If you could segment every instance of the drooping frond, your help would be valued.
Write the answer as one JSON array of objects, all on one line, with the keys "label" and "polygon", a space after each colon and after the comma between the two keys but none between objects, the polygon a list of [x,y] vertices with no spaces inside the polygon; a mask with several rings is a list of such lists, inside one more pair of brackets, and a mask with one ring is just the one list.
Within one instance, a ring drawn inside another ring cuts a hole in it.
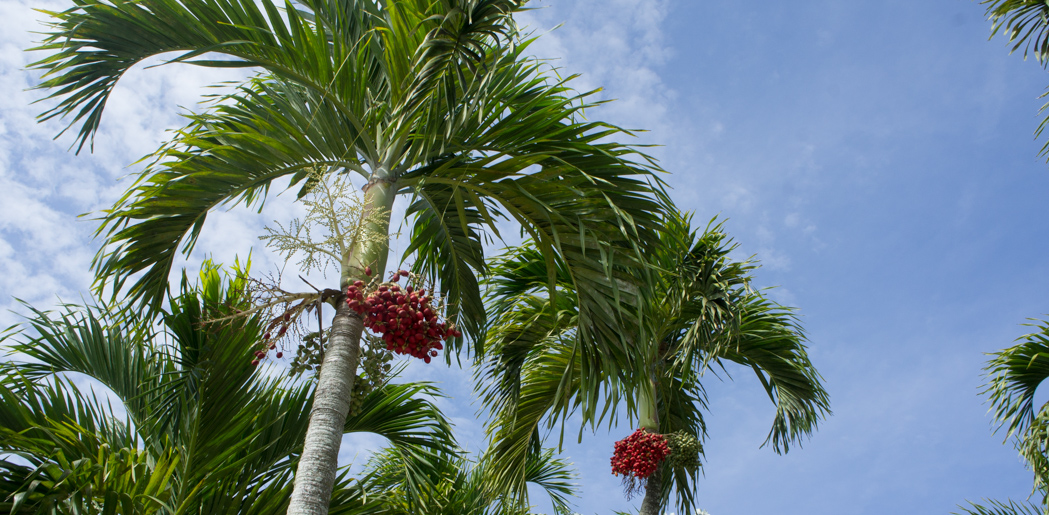
[{"label": "drooping frond", "polygon": [[[530,512],[527,505],[499,495],[488,484],[492,475],[491,462],[483,460],[475,464],[462,456],[462,451],[451,453],[442,452],[428,455],[426,461],[414,463],[419,457],[404,454],[392,447],[378,452],[369,460],[362,483],[366,489],[378,497],[383,507],[379,513],[413,515],[525,515]],[[575,486],[571,483],[573,476],[568,463],[555,457],[551,450],[545,449],[529,455],[526,481],[544,490],[550,497],[558,514],[568,514],[570,497],[575,496]]]},{"label": "drooping frond", "polygon": [[528,464],[525,474],[525,481],[541,488],[550,496],[555,512],[561,515],[568,515],[571,511],[571,502],[569,498],[575,495],[575,475],[572,471],[569,462],[558,458],[552,449],[543,449],[539,452],[533,452],[529,457]]},{"label": "drooping frond", "polygon": [[715,355],[714,359],[726,359],[752,368],[772,401],[776,406],[776,414],[765,444],[770,444],[777,453],[787,452],[791,445],[796,445],[816,430],[818,422],[830,414],[829,397],[822,384],[822,378],[809,359],[805,345],[806,340],[793,311],[775,304],[758,293],[754,293],[745,297],[738,307],[740,318],[738,334],[734,345]]},{"label": "drooping frond", "polygon": [[[342,64],[353,58],[357,41],[330,37],[325,29],[329,15],[338,15],[337,25],[348,33],[338,35],[363,37],[372,27],[361,24],[380,19],[372,16],[346,16],[346,12],[375,10],[373,1],[309,2],[303,4],[309,12],[304,15],[296,8],[284,9],[272,0],[211,0],[188,2],[173,0],[77,0],[75,7],[62,12],[47,12],[52,18],[42,44],[33,49],[51,53],[29,66],[44,72],[44,79],[37,88],[51,90],[50,97],[60,101],[42,115],[42,119],[72,117],[71,127],[80,124],[77,146],[80,150],[99,127],[104,108],[117,81],[132,67],[150,57],[175,52],[180,54],[167,62],[185,62],[214,67],[258,67],[316,92],[332,102],[344,113],[349,113],[349,106],[340,99],[340,92],[347,91],[344,82],[358,80],[342,70]],[[313,7],[326,7],[334,2],[351,9],[342,13]],[[208,53],[226,54],[230,59],[198,59]]]},{"label": "drooping frond", "polygon": [[1024,0],[982,0],[981,4],[986,5],[986,14],[993,23],[992,30],[992,37],[1000,33],[1006,36],[1013,45],[1012,52],[1024,46],[1024,56],[1026,60],[1029,50],[1040,64],[1046,65],[1049,57],[1049,25],[1045,22],[1049,14],[1049,6],[1043,2]]},{"label": "drooping frond", "polygon": [[454,442],[450,424],[436,406],[423,397],[440,395],[434,386],[422,383],[399,384],[387,384],[371,393],[363,399],[359,413],[347,420],[345,432],[368,432],[380,435],[388,439],[394,445],[405,448],[417,447],[437,452],[450,452],[450,447]]},{"label": "drooping frond", "polygon": [[1049,404],[1036,408],[1034,404],[1035,391],[1049,376],[1049,322],[1036,320],[1029,324],[1036,331],[1018,338],[1016,345],[994,353],[986,368],[988,382],[983,394],[989,396],[996,423],[1007,429],[1006,438],[1016,437],[1017,447],[1023,457],[1035,472],[1035,489],[1044,491],[1049,481]]},{"label": "drooping frond", "polygon": [[[55,374],[77,373],[89,376],[114,392],[123,404],[132,422],[137,426],[145,423],[151,412],[151,407],[158,397],[161,377],[167,370],[158,360],[157,351],[146,343],[156,335],[146,324],[129,313],[114,317],[105,307],[99,308],[66,305],[60,313],[45,312],[26,305],[31,314],[24,322],[22,331],[9,335],[0,341],[13,353],[21,353],[35,360],[31,362],[6,363],[5,368],[38,385]],[[81,418],[79,424],[91,427]],[[52,399],[60,398],[56,391]]]},{"label": "drooping frond", "polygon": [[126,293],[130,300],[157,309],[166,294],[169,275],[180,246],[185,253],[191,251],[210,211],[225,204],[261,207],[267,193],[276,180],[287,177],[293,183],[306,180],[313,171],[360,169],[359,155],[352,146],[352,125],[325,99],[310,90],[286,83],[252,79],[204,113],[189,116],[191,124],[177,134],[176,138],[159,150],[136,183],[113,208],[105,213],[99,232],[108,241],[93,261],[100,287],[111,280],[114,294],[120,293],[128,277],[141,274]]},{"label": "drooping frond", "polygon": [[526,484],[528,475],[528,459],[540,443],[539,436],[545,422],[553,423],[552,415],[571,412],[578,408],[580,363],[570,346],[558,345],[536,349],[536,355],[530,358],[523,367],[516,396],[503,396],[494,390],[487,393],[485,401],[493,417],[486,428],[490,438],[490,447],[485,455],[486,467],[491,473],[490,488],[497,492],[509,492],[511,498],[522,500],[527,498]]},{"label": "drooping frond", "polygon": [[[1012,45],[1011,51],[1014,52],[1020,48],[1024,48],[1024,60],[1030,52],[1043,67],[1049,66],[1049,4],[1030,0],[982,0],[981,4],[986,5],[986,14],[992,22],[992,38],[1000,33],[1006,36]],[[1049,116],[1045,116],[1035,131],[1035,139],[1040,137],[1049,124]],[[1039,155],[1049,158],[1049,140],[1040,149]],[[1046,112],[1049,107],[1049,102],[1040,108],[1039,112]],[[1040,98],[1047,97],[1045,92]]]},{"label": "drooping frond", "polygon": [[[702,384],[691,376],[686,378],[668,371],[662,377],[658,385],[659,419],[660,430],[663,434],[682,433],[692,436],[701,443],[706,439],[706,427],[704,416],[707,406],[706,394]],[[702,468],[689,469],[683,466],[671,466],[669,461],[663,463],[662,490],[663,506],[667,506],[672,498],[676,495],[676,504],[678,512],[688,515],[694,513],[698,480]]]},{"label": "drooping frond", "polygon": [[577,121],[579,110],[592,105],[561,82],[549,83],[540,65],[512,52],[493,62],[484,90],[464,92],[471,101],[460,105],[457,130],[446,135],[443,151],[418,169],[406,171],[397,182],[416,197],[408,212],[416,217],[409,254],[415,255],[418,268],[436,274],[452,305],[457,305],[468,335],[479,341],[477,330],[484,322],[484,305],[476,293],[476,276],[486,277],[482,235],[499,236],[499,224],[504,220],[518,223],[542,253],[547,288],[552,288],[558,266],[567,271],[568,284],[581,293],[581,331],[592,333],[585,348],[579,349],[588,364],[585,375],[614,356],[631,363],[631,344],[610,328],[616,318],[636,319],[638,278],[647,272],[639,257],[642,248],[654,243],[661,205],[653,198],[654,169],[636,148],[605,141],[608,136],[629,134],[620,129],[600,123]]}]

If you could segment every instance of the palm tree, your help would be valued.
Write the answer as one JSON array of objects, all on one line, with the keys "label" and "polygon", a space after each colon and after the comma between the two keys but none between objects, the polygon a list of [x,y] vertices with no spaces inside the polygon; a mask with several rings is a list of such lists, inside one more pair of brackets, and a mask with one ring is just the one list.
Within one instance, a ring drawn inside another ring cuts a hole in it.
[{"label": "palm tree", "polygon": [[1049,401],[1035,410],[1034,399],[1036,390],[1049,376],[1049,321],[1034,320],[1029,326],[1036,328],[1034,332],[1020,337],[1015,345],[992,354],[986,369],[988,382],[983,393],[990,399],[998,431],[1006,427],[1006,441],[1013,439],[1020,456],[1034,472],[1033,494],[1039,494],[1038,503],[1010,501],[1006,503],[990,500],[987,506],[973,503],[964,511],[973,515],[994,514],[1006,515],[1049,512]]},{"label": "palm tree", "polygon": [[[179,246],[189,253],[210,211],[222,204],[260,206],[279,178],[310,191],[315,173],[357,173],[366,181],[364,200],[368,213],[387,213],[397,195],[409,196],[410,245],[406,255],[415,257],[414,269],[436,283],[450,306],[448,316],[475,340],[486,317],[476,278],[487,273],[482,242],[498,233],[499,219],[517,222],[544,256],[552,286],[554,263],[559,259],[579,295],[579,332],[586,334],[581,381],[595,385],[603,380],[601,369],[640,364],[631,345],[615,329],[633,319],[634,278],[644,274],[639,249],[655,244],[661,206],[653,197],[653,163],[636,149],[609,141],[625,132],[603,123],[582,121],[581,111],[594,105],[525,54],[529,42],[516,33],[511,15],[523,9],[525,0],[296,0],[280,6],[272,0],[75,0],[74,8],[51,14],[50,30],[37,50],[49,53],[31,67],[45,73],[40,85],[57,102],[41,119],[69,117],[78,128],[77,150],[91,140],[115,84],[127,70],[148,57],[177,52],[171,61],[217,67],[254,67],[261,71],[196,115],[156,155],[121,201],[103,216],[100,232],[107,242],[94,261],[99,287],[108,286],[149,308],[159,308]],[[363,321],[338,300],[289,514],[324,514],[337,467],[337,454],[353,385]],[[339,265],[339,289],[365,277],[367,268],[383,275],[389,247],[385,241],[346,241]],[[389,217],[369,225],[373,233],[389,234]]]},{"label": "palm tree", "polygon": [[[147,320],[98,308],[69,306],[58,315],[35,310],[26,323],[32,330],[5,337],[16,360],[4,362],[0,376],[0,453],[22,457],[22,462],[0,460],[0,509],[8,513],[113,513],[284,514],[291,496],[291,479],[307,427],[313,382],[270,376],[250,364],[242,352],[257,342],[265,327],[257,317],[218,322],[214,319],[244,306],[243,279],[225,280],[214,266],[202,271],[199,289],[183,281],[181,293],[171,299],[158,331]],[[390,439],[388,454],[400,457],[409,475],[424,484],[429,459],[454,450],[450,427],[436,407],[417,395],[436,393],[429,385],[386,385],[365,396],[357,413],[346,421],[343,432],[372,432]],[[380,505],[343,472],[336,483],[334,513],[374,513]],[[97,398],[75,378],[81,374],[100,382],[118,402],[116,407]]]},{"label": "palm tree", "polygon": [[[700,378],[709,367],[724,368],[729,361],[753,369],[775,406],[776,414],[766,443],[781,453],[816,429],[818,420],[829,414],[828,397],[806,353],[803,334],[791,309],[777,305],[749,287],[750,273],[757,265],[752,261],[735,262],[728,257],[734,246],[717,224],[700,233],[692,229],[688,216],[675,215],[667,217],[660,244],[650,248],[648,255],[660,273],[647,285],[641,325],[623,327],[647,358],[646,372],[624,380],[616,387],[592,388],[579,380],[580,352],[587,336],[576,328],[579,318],[577,298],[567,275],[561,272],[555,297],[543,293],[544,267],[540,253],[530,245],[513,251],[493,266],[493,278],[489,283],[493,313],[483,358],[484,402],[494,415],[491,425],[493,469],[504,471],[503,481],[521,488],[526,450],[538,442],[540,425],[546,419],[551,426],[589,399],[604,398],[605,411],[598,415],[584,411],[583,423],[599,423],[624,400],[629,419],[636,416],[641,427],[652,433],[682,435],[701,441],[706,432],[702,414],[706,398]],[[640,513],[647,515],[661,513],[675,490],[680,511],[692,513],[699,455],[693,463],[665,461],[648,480]]]}]

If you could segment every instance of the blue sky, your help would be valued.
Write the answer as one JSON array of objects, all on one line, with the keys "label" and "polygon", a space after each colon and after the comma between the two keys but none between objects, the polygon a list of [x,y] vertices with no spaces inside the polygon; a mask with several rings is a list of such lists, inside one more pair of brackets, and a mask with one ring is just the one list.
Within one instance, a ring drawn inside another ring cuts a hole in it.
[{"label": "blue sky", "polygon": [[[783,457],[759,448],[774,414],[753,374],[738,369],[727,382],[710,376],[706,475],[697,488],[698,505],[712,514],[949,513],[968,498],[1026,498],[1032,481],[1011,447],[994,434],[980,391],[985,354],[1004,347],[1026,332],[1021,322],[1049,313],[1049,170],[1032,135],[1049,74],[998,39],[987,42],[991,27],[978,3],[965,0],[853,2],[717,2],[690,0],[540,0],[520,21],[543,35],[532,49],[570,73],[581,73],[576,89],[604,88],[601,97],[618,100],[587,114],[628,128],[647,129],[638,142],[654,143],[677,204],[704,220],[720,214],[745,256],[754,255],[766,264],[756,275],[778,301],[801,308],[813,362],[825,378],[835,413],[805,445]],[[13,296],[44,306],[86,295],[91,278],[87,266],[97,247],[91,221],[74,216],[107,207],[127,185],[128,164],[156,148],[168,129],[179,126],[178,106],[193,107],[207,84],[239,75],[183,66],[133,70],[119,85],[92,154],[67,153],[71,138],[51,139],[60,127],[34,123],[36,93],[23,91],[37,78],[23,69],[39,15],[29,7],[64,9],[64,1],[6,0],[0,4],[0,268],[0,326],[15,323]],[[607,465],[613,442],[632,431],[624,424],[564,449],[579,470],[582,493],[576,511],[587,514],[630,509]],[[255,239],[264,224],[299,212],[289,199],[276,199],[261,217],[244,209],[215,216],[197,247],[227,261],[253,247],[259,270],[276,264]],[[469,372],[411,365],[407,376],[441,381],[451,398],[441,401],[470,446],[484,437],[471,402]],[[347,440],[344,458],[361,460],[378,439]]]}]

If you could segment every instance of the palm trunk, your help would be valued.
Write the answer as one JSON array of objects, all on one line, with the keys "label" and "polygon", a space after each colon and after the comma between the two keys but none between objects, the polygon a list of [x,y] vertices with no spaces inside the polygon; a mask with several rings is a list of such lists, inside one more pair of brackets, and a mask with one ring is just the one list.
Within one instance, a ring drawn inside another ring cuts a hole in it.
[{"label": "palm trunk", "polygon": [[[363,330],[363,319],[351,310],[341,294],[336,300],[336,314],[331,324],[331,335],[327,344],[310,415],[309,424],[295,478],[295,483],[287,515],[327,515],[338,466],[338,457],[352,393],[360,354],[360,341]],[[384,276],[389,244],[385,240],[373,241],[360,245],[355,243],[344,260],[340,276],[340,289],[344,289],[357,278],[364,279],[364,266],[371,266],[373,275]],[[397,190],[390,183],[374,181],[365,191],[365,209],[371,211],[382,210],[388,213]],[[368,229],[388,235],[390,218],[386,217],[384,222]]]},{"label": "palm trunk", "polygon": [[640,509],[639,515],[658,515],[661,511],[662,491],[662,466],[656,468],[655,472],[648,478],[645,494]]},{"label": "palm trunk", "polygon": [[[659,426],[658,402],[656,390],[655,379],[651,379],[642,383],[639,395],[639,425],[651,433],[660,433]],[[660,465],[648,479],[643,500],[640,509],[639,515],[659,515],[661,511],[662,491],[662,465]]]}]

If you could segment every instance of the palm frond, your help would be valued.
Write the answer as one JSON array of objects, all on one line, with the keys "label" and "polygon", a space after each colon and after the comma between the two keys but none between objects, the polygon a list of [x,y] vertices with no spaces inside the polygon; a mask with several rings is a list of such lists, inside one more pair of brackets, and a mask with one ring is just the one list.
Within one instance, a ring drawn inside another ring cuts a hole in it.
[{"label": "palm frond", "polygon": [[[1001,33],[1006,36],[1012,45],[1011,52],[1024,48],[1024,60],[1030,52],[1043,67],[1049,66],[1049,4],[1028,0],[982,0],[981,4],[986,5],[986,15],[992,22],[991,38]],[[1049,123],[1049,116],[1045,116],[1035,131],[1035,138],[1039,139]],[[1049,158],[1049,140],[1040,149],[1039,155]],[[1045,104],[1039,109],[1040,114],[1047,111],[1049,104]],[[1040,98],[1044,98],[1047,94],[1043,94]]]},{"label": "palm frond", "polygon": [[957,515],[1044,515],[1046,511],[1033,504],[1025,502],[989,500],[984,500],[984,504],[979,504],[970,502],[969,506],[959,506],[962,512],[951,512]]},{"label": "palm frond", "polygon": [[991,354],[992,358],[985,369],[988,379],[987,389],[983,392],[990,397],[996,422],[1003,425],[1008,424],[1007,437],[1023,431],[1035,419],[1034,394],[1039,384],[1049,377],[1049,322],[1037,320],[1027,326],[1035,328],[1035,332],[1020,337],[1017,344],[1001,351]]},{"label": "palm frond", "polygon": [[[639,290],[636,285],[636,277],[644,273],[643,266],[632,249],[634,238],[625,234],[644,227],[637,219],[646,215],[633,212],[631,204],[644,205],[644,209],[655,209],[643,196],[650,191],[645,183],[623,176],[619,172],[635,174],[636,170],[626,166],[620,171],[610,170],[624,163],[607,163],[608,176],[598,178],[599,166],[561,167],[555,164],[571,160],[567,154],[538,161],[535,155],[519,158],[510,156],[496,163],[492,157],[429,171],[418,179],[428,185],[440,185],[465,191],[463,196],[489,199],[530,234],[545,257],[550,280],[556,272],[555,255],[561,258],[572,279],[571,289],[577,293],[579,309],[580,355],[584,362],[583,381],[589,383],[611,381],[604,372],[629,367],[638,363],[635,347],[625,334],[616,328],[636,323]],[[524,175],[520,171],[534,164],[546,167],[540,171]],[[622,214],[621,223],[609,223],[608,214]],[[587,400],[587,416],[593,416],[594,402]],[[480,213],[482,202],[472,202],[470,206]],[[639,215],[632,221],[627,221],[631,213]],[[494,227],[494,221],[485,223]]]},{"label": "palm frond", "polygon": [[417,217],[412,246],[422,268],[435,275],[453,305],[460,306],[460,320],[472,336],[485,319],[484,306],[476,295],[475,275],[485,276],[482,233],[500,237],[498,225],[502,219],[519,223],[543,254],[548,288],[553,288],[555,268],[565,266],[570,285],[583,293],[583,331],[595,332],[591,340],[599,349],[581,349],[591,362],[600,362],[603,355],[627,353],[629,345],[614,338],[621,334],[608,329],[607,317],[633,317],[636,276],[644,274],[637,245],[652,244],[661,205],[652,199],[653,167],[633,162],[649,159],[633,147],[599,142],[602,138],[627,132],[599,123],[575,122],[578,111],[594,105],[559,81],[550,84],[539,62],[522,59],[522,47],[493,54],[487,71],[470,79],[471,89],[463,92],[465,99],[441,121],[455,126],[446,130],[434,157],[422,154],[427,163],[400,176],[397,183],[416,196],[409,214]]},{"label": "palm frond", "polygon": [[530,455],[525,475],[525,481],[540,487],[549,495],[556,513],[564,515],[571,513],[571,506],[569,498],[576,495],[576,489],[573,482],[576,477],[571,468],[570,462],[557,458],[552,449],[544,449],[539,453],[534,452]]},{"label": "palm frond", "polygon": [[96,289],[111,281],[114,295],[121,293],[127,278],[142,274],[126,291],[128,300],[158,310],[166,293],[172,265],[181,245],[184,254],[191,251],[210,211],[224,204],[261,207],[275,180],[288,176],[293,184],[302,181],[314,170],[360,170],[360,155],[354,145],[361,140],[358,129],[331,106],[331,102],[310,90],[280,82],[251,79],[231,94],[223,97],[206,112],[189,116],[190,124],[155,154],[153,161],[115,207],[105,213],[98,234],[105,236],[107,244],[95,257],[93,265],[98,278]]},{"label": "palm frond", "polygon": [[[354,80],[343,73],[340,64],[349,59],[354,47],[338,39],[331,41],[324,29],[330,10],[311,10],[309,20],[294,9],[281,9],[272,0],[209,0],[197,2],[183,2],[176,0],[144,0],[133,2],[117,0],[77,0],[75,7],[62,12],[44,12],[52,17],[42,43],[31,50],[52,52],[29,66],[44,72],[44,80],[36,87],[53,91],[48,98],[58,99],[58,104],[43,113],[41,119],[73,117],[68,128],[81,124],[76,144],[79,152],[98,128],[104,108],[116,83],[128,69],[150,57],[172,52],[182,53],[167,62],[184,62],[213,67],[259,67],[319,92],[338,104],[343,113],[351,112],[338,100],[339,85],[335,79]],[[337,21],[344,28],[348,20],[369,21],[375,17],[354,17],[342,14]],[[197,58],[209,53],[220,53],[232,57],[227,60]]]},{"label": "palm frond", "polygon": [[[178,456],[171,453],[152,455],[141,449],[126,424],[113,419],[111,411],[99,405],[98,400],[86,397],[73,383],[60,377],[47,384],[41,385],[10,375],[0,385],[0,452],[17,456],[27,462],[29,466],[0,461],[0,507],[8,509],[10,513],[78,513],[83,511],[100,513],[120,509],[137,513],[149,513],[162,506],[170,497],[168,485],[173,479]],[[7,387],[16,384],[15,390]]]},{"label": "palm frond", "polygon": [[[93,454],[100,441],[114,447],[134,447],[140,442],[129,426],[130,421],[123,422],[115,418],[112,407],[103,404],[96,398],[86,395],[70,380],[60,377],[44,383],[34,383],[8,370],[0,379],[0,450],[21,454],[30,451],[45,454],[61,451],[70,459],[82,457],[75,454],[78,450],[87,449]],[[71,443],[49,437],[51,428],[66,426],[78,428],[82,437]]]},{"label": "palm frond", "polygon": [[579,407],[578,392],[583,388],[579,380],[580,361],[570,345],[544,346],[523,368],[518,393],[515,397],[502,397],[496,392],[488,392],[485,401],[494,415],[487,428],[490,439],[490,446],[485,455],[486,469],[490,472],[489,488],[496,492],[508,492],[511,499],[523,500],[527,498],[526,484],[529,471],[529,458],[539,443],[539,432],[544,421],[554,424],[551,414],[569,414]]},{"label": "palm frond", "polygon": [[757,292],[746,297],[738,308],[740,313],[738,336],[733,347],[724,350],[715,359],[723,358],[752,368],[776,407],[776,414],[766,442],[778,453],[787,452],[792,444],[799,445],[802,439],[816,430],[818,422],[830,414],[829,397],[822,384],[822,378],[809,359],[804,342],[805,338],[793,312],[770,301]]},{"label": "palm frond", "polygon": [[425,448],[435,452],[451,452],[454,441],[450,424],[434,404],[422,397],[440,395],[434,386],[423,383],[411,383],[407,384],[387,384],[373,391],[362,400],[361,407],[357,415],[348,418],[344,432],[369,432],[383,436],[396,446]]},{"label": "palm frond", "polygon": [[[437,278],[443,294],[447,299],[447,317],[451,320],[459,320],[466,337],[474,341],[481,340],[481,327],[485,313],[477,277],[485,275],[487,268],[484,259],[483,242],[479,228],[483,221],[480,209],[472,204],[472,199],[468,198],[455,188],[444,185],[435,185],[417,189],[414,201],[408,207],[406,215],[415,218],[410,235],[410,243],[403,256],[415,256],[414,271],[427,277]],[[445,354],[448,360],[462,339],[450,340],[449,352]]]},{"label": "palm frond", "polygon": [[986,5],[986,15],[993,22],[991,38],[1000,33],[1004,34],[1013,45],[1012,52],[1024,46],[1024,58],[1028,57],[1028,52],[1032,51],[1037,61],[1046,66],[1049,55],[1049,24],[1045,23],[1049,15],[1049,6],[1041,2],[1035,2],[1028,0],[982,0],[981,4]]},{"label": "palm frond", "polygon": [[[172,480],[177,457],[169,454],[156,459],[135,448],[111,448],[101,445],[95,454],[85,453],[86,457],[74,460],[66,458],[61,452],[32,469],[2,461],[0,476],[8,476],[0,485],[0,508],[6,508],[11,513],[49,513],[54,515],[69,513],[157,513],[169,506],[170,491],[166,488]],[[66,433],[77,433],[80,428],[68,427]]]},{"label": "palm frond", "polygon": [[1049,451],[1049,404],[1040,407],[1036,413],[1034,402],[1035,391],[1042,382],[1049,377],[1049,322],[1034,319],[1030,325],[1037,331],[1020,337],[1017,344],[992,354],[985,371],[989,380],[983,393],[990,398],[997,428],[1007,427],[1006,438],[1016,437],[1018,449],[1024,459],[1035,469],[1035,489],[1049,485],[1049,463],[1046,456]]},{"label": "palm frond", "polygon": [[[686,378],[673,373],[675,369],[665,370],[658,384],[659,424],[661,432],[665,434],[683,432],[694,437],[700,442],[704,441],[707,434],[703,412],[707,410],[707,398],[702,384],[693,377]],[[697,487],[701,466],[691,470],[681,466],[672,466],[665,462],[662,466],[662,490],[663,506],[667,506],[675,494],[677,511],[686,515],[694,514]]]},{"label": "palm frond", "polygon": [[674,366],[684,373],[699,373],[708,365],[713,356],[717,356],[722,348],[733,345],[739,329],[739,317],[736,305],[749,293],[750,274],[758,267],[752,260],[736,261],[730,254],[739,247],[724,231],[722,222],[711,220],[703,232],[691,229],[691,215],[676,213],[668,217],[661,251],[654,253],[653,259],[663,271],[658,288],[667,292],[662,301],[647,318],[650,325],[655,325],[652,333],[672,349]]},{"label": "palm frond", "polygon": [[23,330],[5,336],[0,342],[6,343],[12,353],[22,353],[38,362],[19,362],[16,368],[19,375],[36,384],[57,374],[79,373],[95,379],[114,392],[121,401],[135,425],[143,424],[148,417],[160,386],[154,378],[160,376],[165,370],[152,349],[144,343],[156,336],[144,322],[130,313],[115,315],[106,306],[100,307],[66,305],[59,313],[42,311],[24,304],[31,314],[25,319]]}]

